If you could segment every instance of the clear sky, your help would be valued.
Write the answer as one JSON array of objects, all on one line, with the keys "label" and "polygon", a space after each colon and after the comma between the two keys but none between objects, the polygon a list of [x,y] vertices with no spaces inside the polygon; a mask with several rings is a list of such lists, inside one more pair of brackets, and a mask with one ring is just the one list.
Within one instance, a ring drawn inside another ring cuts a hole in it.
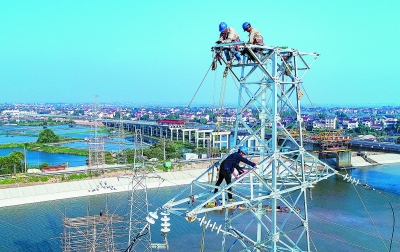
[{"label": "clear sky", "polygon": [[[0,2],[0,103],[9,102],[31,103],[36,102],[92,102],[96,94],[99,102],[124,102],[144,104],[161,104],[165,103],[188,104],[205,75],[212,60],[210,48],[219,37],[218,24],[222,21],[237,29],[243,41],[248,38],[241,28],[243,22],[248,21],[263,34],[265,43],[274,46],[288,46],[303,51],[317,52],[321,55],[307,74],[303,84],[313,104],[327,104],[344,105],[355,104],[400,105],[399,58],[400,32],[400,0],[373,1],[322,1],[318,0],[262,1],[219,1],[215,0],[187,1],[87,0],[13,0]],[[222,77],[209,72],[193,103],[214,103],[219,100],[219,89]],[[236,87],[228,86],[224,102],[235,104],[237,100]]]}]

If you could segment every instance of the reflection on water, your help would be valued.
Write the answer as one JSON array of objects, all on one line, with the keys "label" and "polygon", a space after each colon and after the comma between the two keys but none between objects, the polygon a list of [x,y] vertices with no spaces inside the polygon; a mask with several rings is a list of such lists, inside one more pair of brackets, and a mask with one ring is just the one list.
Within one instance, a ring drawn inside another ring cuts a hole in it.
[{"label": "reflection on water", "polygon": [[[312,192],[312,199],[308,200],[311,247],[311,251],[388,251],[393,223],[393,217],[388,200],[395,210],[395,218],[399,220],[400,196],[395,187],[386,187],[382,190],[385,196],[379,191],[363,189],[362,185],[356,186],[345,181],[340,177],[332,177],[317,184]],[[100,210],[104,210],[108,201],[109,211],[124,216],[127,221],[129,210],[129,193],[113,193],[108,196],[100,195],[46,202],[12,207],[0,208],[0,237],[5,237],[0,244],[0,251],[60,251],[61,242],[60,237],[63,231],[62,216],[72,217],[85,216],[88,211],[90,215],[98,215]],[[168,235],[170,246],[170,251],[200,251],[201,227],[195,222],[190,224],[182,217],[171,215],[171,231]],[[362,184],[369,180],[369,185],[381,180],[380,175],[398,173],[399,165],[383,165],[379,167],[362,168],[351,170],[351,175],[363,174],[360,178]],[[150,212],[161,206],[181,190],[181,186],[149,190]],[[206,234],[205,251],[218,251],[221,246],[222,236],[208,230]],[[392,251],[400,251],[400,225],[396,222]],[[157,221],[151,230],[153,242],[163,242],[160,234],[161,222]],[[208,218],[217,223],[223,224],[223,211],[209,213]],[[388,184],[395,184],[398,178],[394,176],[385,178]],[[244,215],[240,220],[244,226],[253,219]],[[125,251],[128,243],[120,240],[119,251]],[[237,241],[230,251],[241,251],[240,245]],[[227,244],[233,244],[235,240],[228,237]],[[286,213],[279,213],[277,218],[285,218]],[[288,220],[289,225],[293,222]]]},{"label": "reflection on water", "polygon": [[[55,154],[43,152],[33,151],[26,151],[26,159],[28,166],[38,166],[43,163],[47,163],[50,165],[57,165],[64,164],[68,161],[68,166],[72,167],[73,166],[82,166],[86,165],[86,161],[87,157],[83,156],[64,154]],[[25,151],[21,148],[12,148],[8,149],[0,149],[0,156],[6,156],[16,150],[23,152]]]},{"label": "reflection on water", "polygon": [[[27,150],[27,164],[33,166],[38,166],[43,163],[47,163],[50,165],[57,165],[68,162],[70,167],[77,166],[85,166],[87,157],[67,154],[54,154]],[[0,144],[13,143],[36,142],[39,134],[43,130],[43,126],[2,126],[0,129]],[[47,128],[53,130],[55,134],[65,137],[80,138],[82,139],[81,141],[72,142],[63,144],[60,145],[71,148],[85,149],[88,150],[88,144],[83,139],[89,138],[91,129],[90,127],[82,126],[75,126],[71,128],[67,125],[62,125],[58,126],[50,126]],[[116,152],[123,146],[123,148],[129,148],[133,150],[134,146],[131,138],[128,138],[121,144],[117,138],[109,137],[104,133],[100,134],[100,136],[105,136],[105,140],[104,147],[105,151]],[[20,148],[13,148],[11,149],[0,149],[0,156],[6,156],[15,150],[24,151]],[[148,146],[144,146],[144,148],[148,148]]]}]

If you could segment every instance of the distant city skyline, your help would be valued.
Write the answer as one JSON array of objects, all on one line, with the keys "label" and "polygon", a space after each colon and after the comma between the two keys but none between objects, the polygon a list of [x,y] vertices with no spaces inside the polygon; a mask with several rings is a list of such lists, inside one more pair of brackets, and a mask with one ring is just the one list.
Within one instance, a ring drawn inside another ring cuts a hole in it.
[{"label": "distant city skyline", "polygon": [[[321,54],[302,81],[308,98],[301,101],[304,106],[370,106],[399,105],[399,81],[395,78],[400,54],[396,48],[400,41],[398,30],[398,13],[400,9],[400,2],[395,0],[358,2],[346,1],[297,1],[291,0],[280,3],[253,1],[240,16],[242,2],[204,0],[199,2],[175,1],[86,1],[55,1],[33,0],[29,1],[3,1],[0,5],[0,21],[3,25],[0,31],[0,63],[1,103],[91,103],[96,94],[98,103],[127,103],[148,105],[155,104],[175,104],[188,105],[193,98],[193,107],[202,104],[218,104],[222,76],[211,71],[206,77],[196,96],[194,96],[212,60],[210,49],[219,36],[218,24],[223,21],[237,30],[242,40],[247,41],[247,34],[240,28],[243,22],[248,21],[263,34],[265,43],[272,46],[288,46],[303,51],[314,51]],[[224,100],[226,105],[234,106],[237,101],[237,91],[234,83],[228,83]],[[254,15],[251,8],[264,11]],[[221,10],[222,6],[227,6],[226,10]]]}]

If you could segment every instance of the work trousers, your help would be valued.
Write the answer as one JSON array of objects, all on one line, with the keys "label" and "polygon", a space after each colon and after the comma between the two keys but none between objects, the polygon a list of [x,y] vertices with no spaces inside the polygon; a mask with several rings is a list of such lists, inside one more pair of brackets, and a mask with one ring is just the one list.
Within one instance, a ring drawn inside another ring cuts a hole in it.
[{"label": "work trousers", "polygon": [[[231,172],[226,170],[222,168],[220,168],[219,173],[218,179],[216,183],[216,186],[219,186],[225,178],[225,181],[227,185],[231,183]],[[230,192],[232,191],[230,187],[229,189],[228,196],[229,199],[232,199],[232,194]],[[219,189],[215,188],[214,192],[215,194],[218,190]]]}]

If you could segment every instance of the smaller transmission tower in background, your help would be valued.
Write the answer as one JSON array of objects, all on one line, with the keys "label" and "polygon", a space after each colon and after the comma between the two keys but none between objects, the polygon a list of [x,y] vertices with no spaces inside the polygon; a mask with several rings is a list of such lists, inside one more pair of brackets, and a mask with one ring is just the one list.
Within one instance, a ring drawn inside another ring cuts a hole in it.
[{"label": "smaller transmission tower in background", "polygon": [[104,139],[99,133],[98,126],[102,125],[100,114],[99,106],[97,102],[97,94],[94,99],[91,116],[91,132],[88,144],[89,146],[89,155],[88,166],[91,171],[98,171],[103,170],[105,162],[104,145]]},{"label": "smaller transmission tower in background", "polygon": [[138,252],[151,252],[153,248],[157,250],[169,248],[167,238],[167,234],[170,230],[169,228],[170,224],[169,222],[170,218],[168,217],[169,213],[165,212],[160,213],[163,217],[160,219],[162,222],[161,236],[163,236],[164,242],[162,243],[151,243],[151,234],[150,225],[154,224],[156,219],[158,219],[157,212],[159,208],[153,212],[149,212],[149,208],[147,186],[148,179],[161,179],[159,175],[153,176],[148,175],[149,170],[144,166],[143,145],[143,141],[140,129],[134,129],[134,160],[132,177],[130,177],[132,186],[130,201],[129,230],[129,236],[127,252],[135,251]]},{"label": "smaller transmission tower in background", "polygon": [[147,182],[147,171],[143,164],[143,159],[142,138],[140,129],[135,129],[134,136],[134,160],[132,180],[132,188],[130,202],[130,214],[129,237],[129,245],[132,249],[128,251],[135,251],[146,252],[151,251],[151,238],[150,227],[146,220],[146,216],[148,216],[148,207]]},{"label": "smaller transmission tower in background", "polygon": [[115,126],[115,131],[117,132],[118,140],[118,145],[117,162],[118,164],[123,165],[127,164],[127,157],[125,149],[126,149],[125,140],[125,135],[124,126],[122,118],[122,113],[120,109],[119,111],[119,119],[118,123],[114,124]]}]

